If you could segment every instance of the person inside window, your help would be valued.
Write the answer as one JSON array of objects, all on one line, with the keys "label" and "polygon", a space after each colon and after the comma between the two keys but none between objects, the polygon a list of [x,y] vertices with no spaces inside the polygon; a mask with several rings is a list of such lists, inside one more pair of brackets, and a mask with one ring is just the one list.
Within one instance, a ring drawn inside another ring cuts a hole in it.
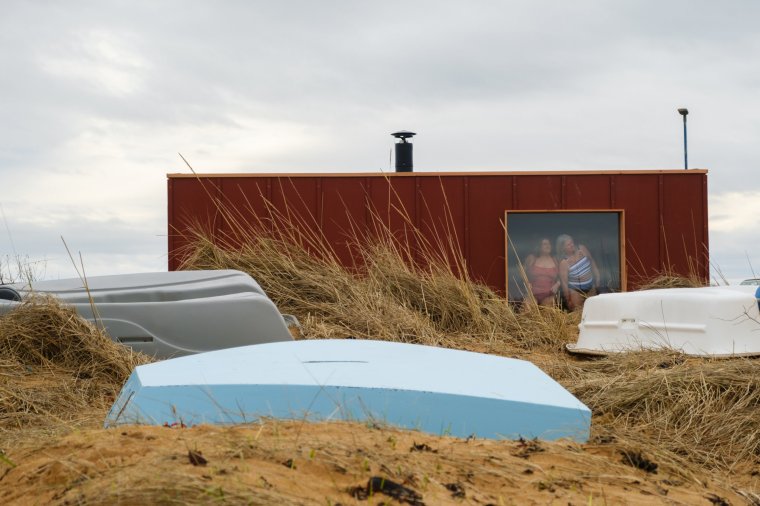
[{"label": "person inside window", "polygon": [[557,304],[557,294],[560,287],[558,262],[552,254],[552,247],[550,239],[546,238],[542,238],[538,244],[535,252],[527,256],[524,265],[531,292],[537,303],[541,305],[548,306]]},{"label": "person inside window", "polygon": [[586,298],[595,294],[600,277],[598,268],[588,249],[582,244],[576,245],[572,237],[566,234],[561,234],[556,241],[559,263],[559,276],[563,296],[568,309],[573,310],[581,309]]}]

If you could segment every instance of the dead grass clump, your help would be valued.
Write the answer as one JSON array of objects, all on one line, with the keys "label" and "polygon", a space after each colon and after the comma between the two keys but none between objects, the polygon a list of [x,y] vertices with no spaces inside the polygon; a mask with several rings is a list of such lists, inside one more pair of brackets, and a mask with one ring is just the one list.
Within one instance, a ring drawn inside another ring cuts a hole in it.
[{"label": "dead grass clump", "polygon": [[96,410],[101,411],[109,406],[134,367],[149,360],[146,356],[135,354],[130,349],[115,343],[102,332],[78,316],[73,309],[64,307],[52,299],[33,298],[0,318],[0,439],[19,437],[18,429],[58,430],[68,423],[74,423]]},{"label": "dead grass clump", "polygon": [[686,277],[669,273],[665,273],[656,276],[639,287],[640,290],[645,290],[667,288],[690,288],[706,286],[704,281],[695,275]]},{"label": "dead grass clump", "polygon": [[409,261],[408,252],[401,250],[394,241],[385,236],[355,242],[356,268],[344,268],[327,247],[318,256],[293,238],[261,229],[232,244],[220,245],[201,229],[192,232],[182,268],[188,269],[238,269],[248,273],[257,280],[282,312],[295,314],[303,324],[303,338],[349,337],[407,342],[512,355],[541,348],[559,350],[564,343],[573,339],[577,318],[556,308],[532,307],[518,313],[501,297],[485,286],[473,282],[437,255],[425,255],[425,266]]},{"label": "dead grass clump", "polygon": [[578,334],[578,326],[581,316],[581,312],[566,312],[558,306],[541,306],[535,303],[528,303],[523,306],[522,310],[517,316],[518,329],[520,337],[520,341],[525,349],[533,351],[545,351],[551,353],[555,360],[564,357],[565,344],[576,341]]},{"label": "dead grass clump", "polygon": [[250,239],[237,248],[224,248],[214,244],[207,234],[199,231],[194,236],[191,254],[186,259],[182,268],[201,269],[240,269],[256,279],[282,312],[296,315],[302,323],[303,338],[347,337],[383,339],[395,341],[438,344],[440,338],[425,319],[415,312],[398,306],[380,290],[368,288],[367,283],[339,264],[331,254],[316,257],[303,245],[275,236],[261,236]]},{"label": "dead grass clump", "polygon": [[760,421],[757,417],[757,410],[760,405],[760,378],[757,374],[760,367],[756,361],[747,359],[717,360],[689,358],[675,352],[641,352],[613,355],[603,359],[565,365],[565,376],[559,380],[592,410],[597,428],[620,439],[646,446],[657,459],[673,462],[690,462],[716,469],[729,470],[739,463],[760,460]]},{"label": "dead grass clump", "polygon": [[69,369],[77,369],[80,373],[108,381],[124,381],[136,364],[140,362],[136,355],[128,348],[118,345],[88,322],[78,316],[75,310],[61,305],[55,299],[37,297],[20,306],[0,319],[0,357],[11,358],[21,364],[31,366],[57,366]]}]

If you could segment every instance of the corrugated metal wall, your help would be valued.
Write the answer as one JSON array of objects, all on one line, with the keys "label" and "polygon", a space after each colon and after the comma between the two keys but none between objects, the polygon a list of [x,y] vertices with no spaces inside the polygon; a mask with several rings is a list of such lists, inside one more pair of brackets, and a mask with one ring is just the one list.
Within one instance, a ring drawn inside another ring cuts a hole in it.
[{"label": "corrugated metal wall", "polygon": [[289,213],[305,227],[320,229],[346,264],[352,261],[347,239],[351,231],[367,230],[374,214],[401,237],[409,224],[399,211],[403,210],[411,223],[431,241],[449,238],[460,247],[472,276],[503,293],[505,288],[505,254],[504,213],[508,210],[624,210],[625,249],[627,286],[634,289],[641,281],[667,269],[682,275],[695,274],[705,280],[709,277],[707,211],[707,170],[670,170],[665,171],[462,173],[350,174],[284,174],[168,175],[169,270],[178,269],[180,251],[186,243],[184,235],[190,226],[199,223],[210,227],[217,236],[228,234],[231,229],[219,207],[230,206],[245,220],[268,217],[265,199],[280,213]]}]

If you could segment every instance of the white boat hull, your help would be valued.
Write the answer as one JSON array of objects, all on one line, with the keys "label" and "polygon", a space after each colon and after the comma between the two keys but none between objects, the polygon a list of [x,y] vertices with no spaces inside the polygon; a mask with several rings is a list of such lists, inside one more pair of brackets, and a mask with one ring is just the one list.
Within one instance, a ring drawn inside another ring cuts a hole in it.
[{"label": "white boat hull", "polygon": [[586,354],[603,354],[642,350],[674,350],[688,355],[724,357],[760,355],[760,313],[756,296],[757,287],[739,286],[733,287],[675,288],[599,295],[588,299],[585,304],[577,343],[567,345],[568,351]]}]

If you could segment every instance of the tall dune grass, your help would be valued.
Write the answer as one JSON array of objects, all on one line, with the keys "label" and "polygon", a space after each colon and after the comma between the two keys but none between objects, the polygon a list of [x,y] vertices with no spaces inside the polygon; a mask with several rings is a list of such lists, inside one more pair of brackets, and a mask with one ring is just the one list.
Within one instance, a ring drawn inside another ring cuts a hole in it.
[{"label": "tall dune grass", "polygon": [[182,269],[237,269],[247,272],[258,281],[282,312],[295,314],[303,324],[304,338],[348,337],[388,340],[512,354],[547,346],[555,351],[574,336],[577,316],[559,310],[527,304],[525,310],[518,312],[493,290],[470,279],[463,256],[453,242],[444,238],[430,241],[406,219],[406,237],[401,239],[374,213],[368,231],[347,230],[346,244],[353,257],[353,265],[347,266],[340,261],[334,247],[313,227],[289,213],[277,212],[271,204],[269,218],[244,222],[240,212],[219,205],[226,224],[226,234],[215,236],[199,224],[186,233],[186,248],[181,253]]},{"label": "tall dune grass", "polygon": [[[341,265],[332,247],[315,231],[304,234],[302,224],[271,209],[270,220],[246,223],[234,212],[219,205],[229,231],[217,238],[199,225],[187,233],[183,269],[240,269],[254,276],[282,311],[297,315],[304,324],[304,339],[347,337],[401,341],[492,353],[532,360],[592,408],[592,439],[627,452],[640,452],[674,472],[693,478],[699,466],[724,472],[738,465],[751,465],[760,458],[760,418],[755,415],[760,402],[757,361],[749,359],[719,360],[688,358],[669,352],[641,352],[585,359],[565,354],[564,344],[576,340],[579,315],[550,307],[540,307],[530,301],[518,312],[499,295],[469,278],[461,255],[453,263],[450,256],[458,254],[449,241],[425,242],[418,230],[409,229],[415,241],[402,242],[376,217],[373,235],[352,232],[346,236],[355,260],[352,266]],[[651,280],[649,287],[695,286],[695,280],[670,275]],[[409,254],[411,242],[424,249],[424,255]],[[426,260],[422,265],[411,260],[420,256]]]}]

